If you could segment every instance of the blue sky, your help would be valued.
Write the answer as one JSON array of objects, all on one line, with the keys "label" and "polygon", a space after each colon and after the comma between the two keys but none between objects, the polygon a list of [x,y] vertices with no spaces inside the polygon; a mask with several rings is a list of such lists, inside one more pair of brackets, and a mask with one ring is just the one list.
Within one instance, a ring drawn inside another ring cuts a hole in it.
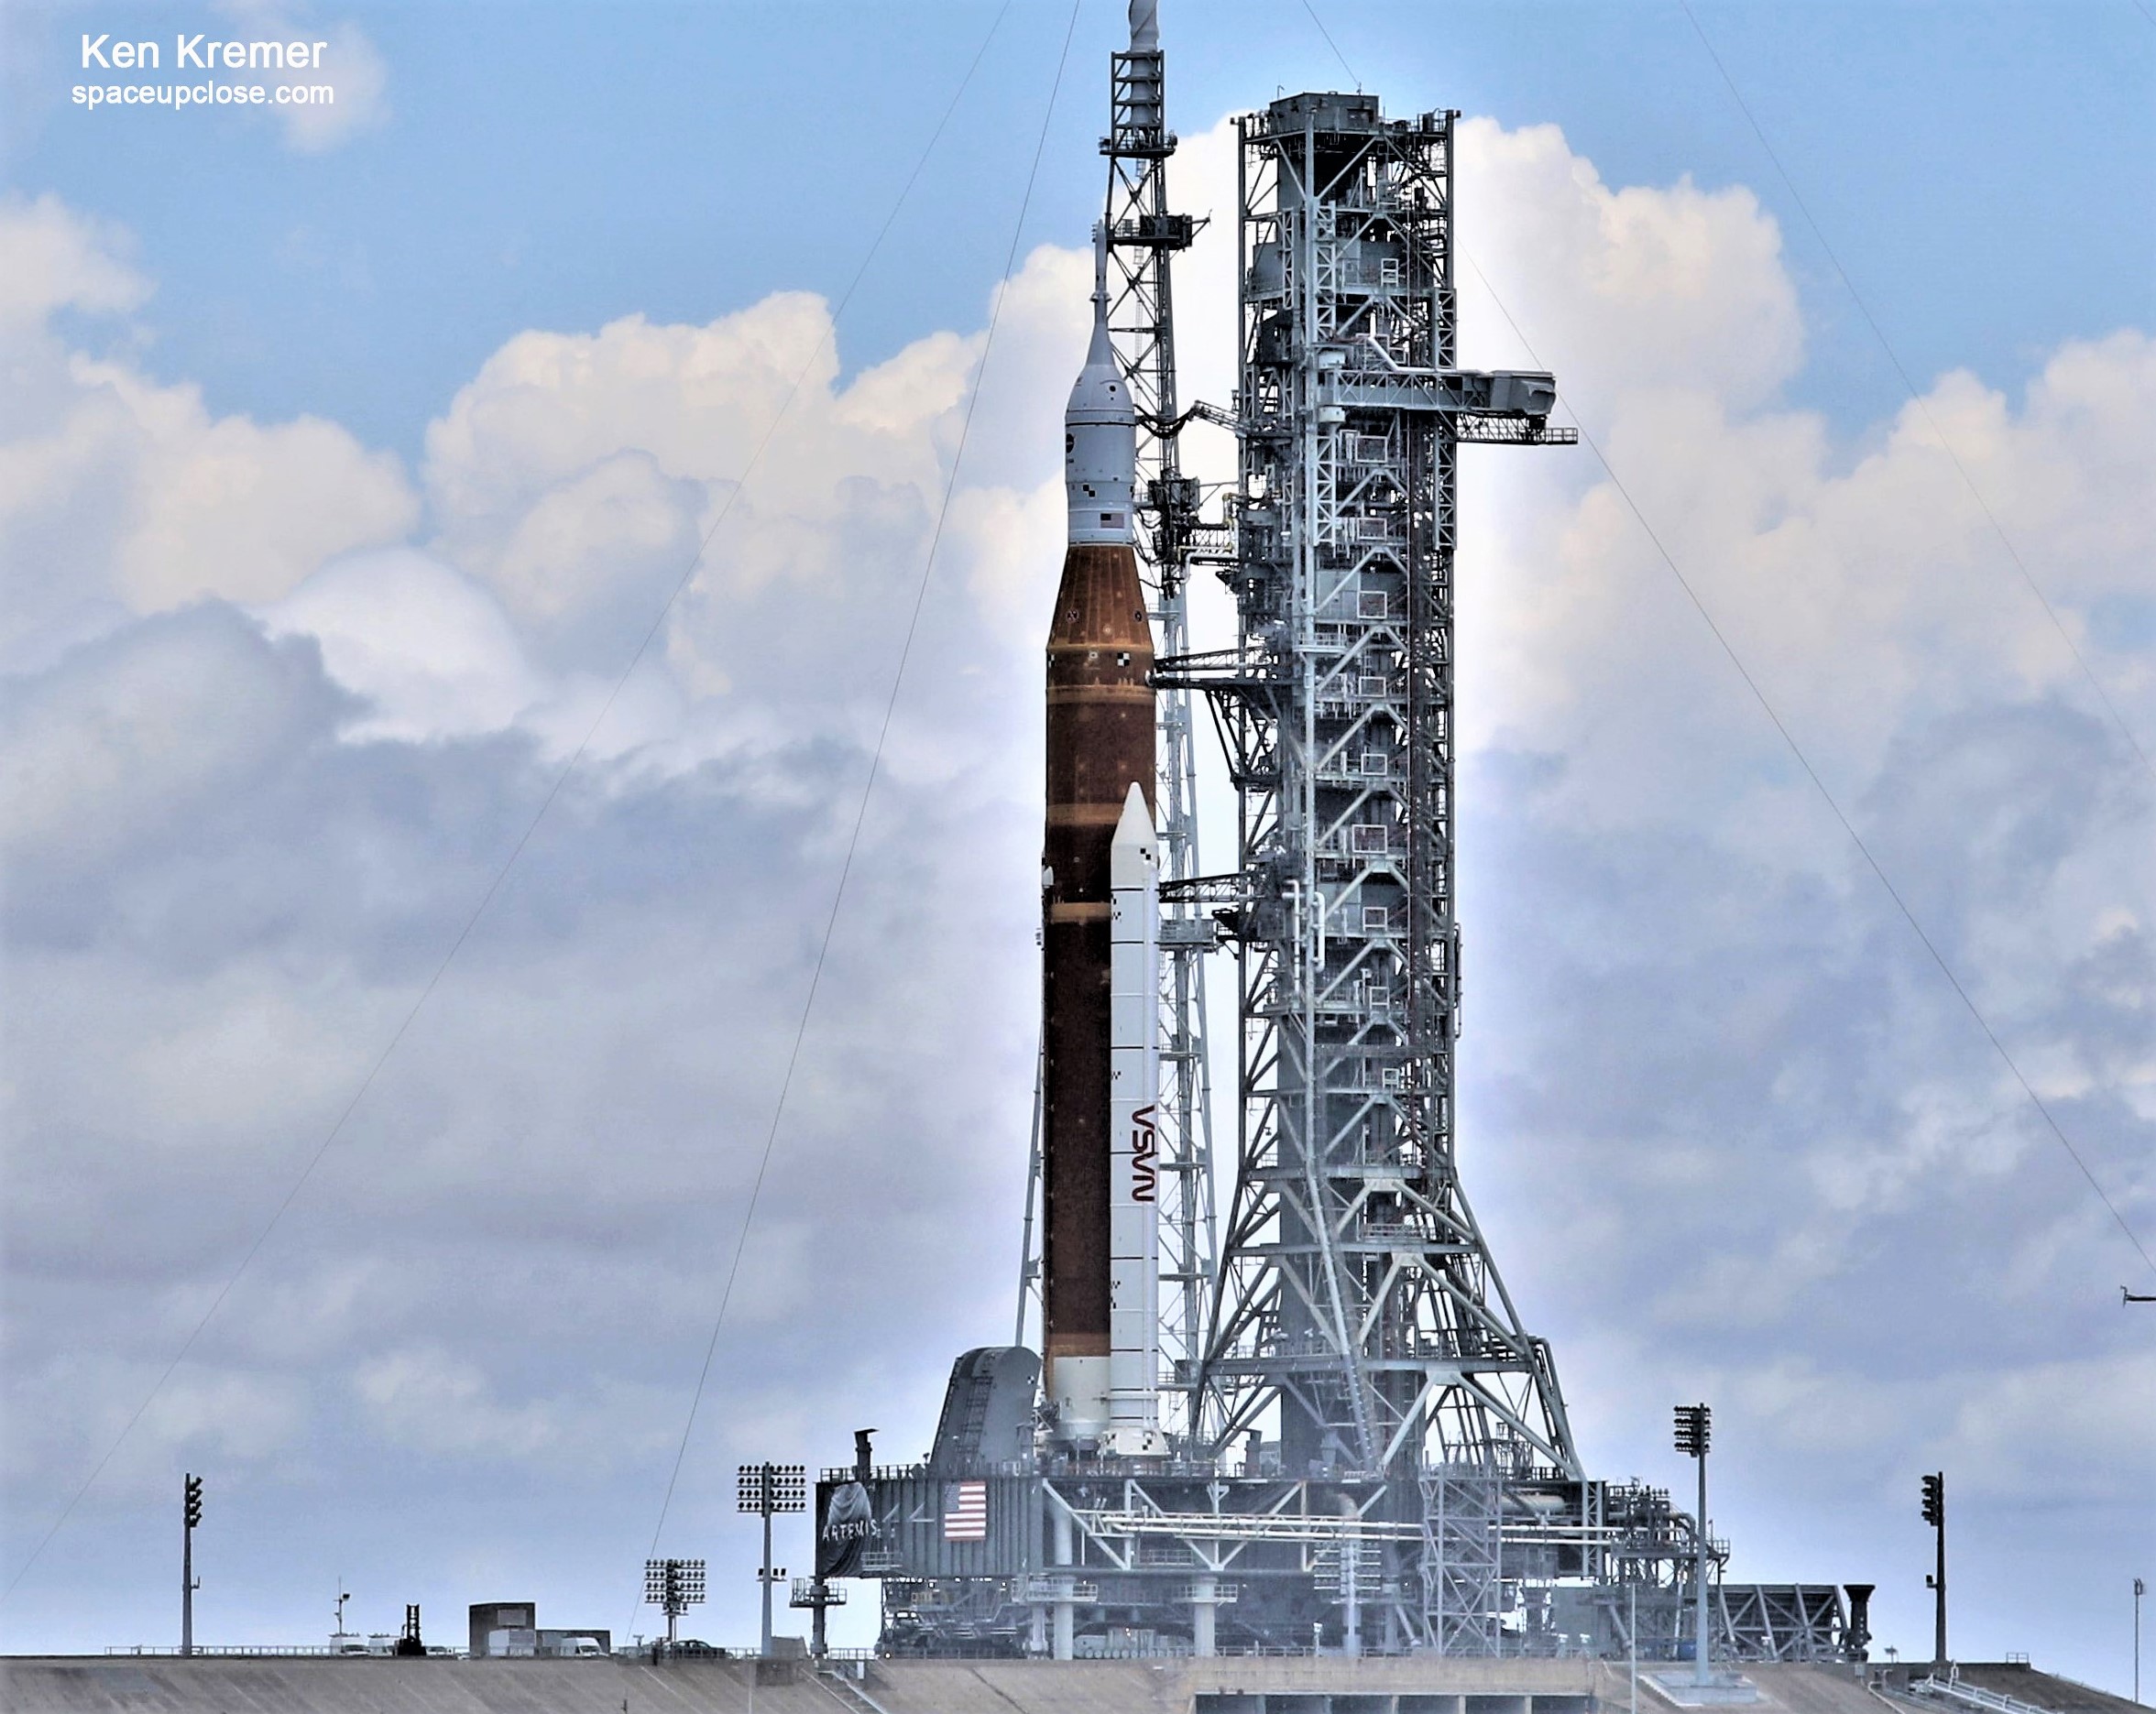
[{"label": "blue sky", "polygon": [[[533,1597],[565,1622],[648,1623],[633,1595],[963,420],[977,416],[862,855],[665,1546],[746,1567],[753,1549],[730,1509],[733,1459],[845,1457],[858,1420],[925,1440],[947,1363],[1007,1327],[1033,1041],[1040,616],[1059,559],[1058,413],[1082,341],[1105,60],[1122,8],[1087,0],[990,361],[983,333],[1069,13],[1019,0],[832,341],[826,307],[844,288],[990,25],[990,5],[15,5],[0,16],[0,756],[10,767],[3,1568],[13,1573],[148,1392],[399,1023],[580,739],[592,745],[441,987],[254,1266],[0,1615],[8,1649],[160,1640],[170,1501],[182,1468],[212,1475],[206,1637],[312,1638],[342,1574],[374,1605]],[[1461,232],[1806,752],[2145,1241],[2156,1228],[2156,22],[2133,0],[2043,5],[1716,5],[1697,15],[1922,398],[1892,367],[1678,5],[1557,4],[1319,6],[1335,45],[1389,109],[1469,115]],[[1668,1483],[1667,1404],[1717,1403],[1724,1528],[1746,1576],[1881,1583],[1877,1621],[1906,1650],[1929,1635],[1915,1477],[1943,1466],[1958,1532],[1963,1645],[2121,1687],[2123,1591],[2156,1570],[2156,1355],[2116,1299],[2136,1260],[1863,866],[1586,453],[1469,461],[1461,551],[1467,1183],[1529,1326],[1553,1342],[1595,1468]],[[373,67],[325,133],[288,132],[272,115],[86,113],[70,104],[83,30],[169,39],[278,16],[339,43],[340,76]],[[1343,79],[1300,3],[1166,5],[1179,201],[1228,212],[1221,116]],[[1193,385],[1225,386],[1228,303],[1217,227],[1181,276]],[[1464,294],[1471,357],[1520,361],[1490,303]],[[655,647],[593,725],[639,638],[696,561]],[[708,1615],[711,1635],[752,1628],[745,1578]]]},{"label": "blue sky", "polygon": [[[279,416],[314,410],[400,451],[485,354],[520,327],[589,327],[629,311],[697,320],[783,287],[838,293],[995,16],[994,5],[382,5],[356,11],[392,67],[391,122],[312,159],[268,147],[255,123],[84,113],[63,104],[82,28],[164,38],[189,10],[169,6],[16,7],[10,180],[127,223],[159,286],[152,370],[201,381],[213,407]],[[1913,377],[1963,365],[2006,385],[2062,338],[2149,323],[2156,269],[2146,211],[2156,199],[2156,27],[2128,0],[2030,5],[1712,5],[1695,9],[1785,166]],[[1401,111],[1442,104],[1516,125],[1552,122],[1615,183],[1750,184],[1782,220],[1815,343],[1796,396],[1855,424],[1893,407],[1901,390],[1678,5],[1658,4],[1464,4],[1319,7],[1346,61]],[[848,362],[870,363],[970,311],[1000,260],[1067,12],[1038,0],[1014,5],[848,320]],[[1193,132],[1282,88],[1336,84],[1341,67],[1299,4],[1182,5],[1170,24],[1207,49],[1176,60],[1178,123]],[[1087,77],[1121,27],[1113,5],[1081,8],[1070,98],[1060,103],[1031,230],[1040,239],[1084,233],[1099,193],[1098,107]]]}]

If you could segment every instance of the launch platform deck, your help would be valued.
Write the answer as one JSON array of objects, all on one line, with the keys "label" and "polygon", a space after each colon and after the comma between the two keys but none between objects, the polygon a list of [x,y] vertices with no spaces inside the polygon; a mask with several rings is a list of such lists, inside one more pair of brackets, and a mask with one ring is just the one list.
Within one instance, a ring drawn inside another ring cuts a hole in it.
[{"label": "launch platform deck", "polygon": [[[577,1661],[116,1656],[13,1658],[0,1663],[0,1703],[14,1714],[828,1714],[835,1709],[859,1714],[1627,1714],[1631,1697],[1624,1666],[1582,1660],[1305,1659],[1239,1657],[1056,1663],[1007,1661],[871,1661],[850,1684],[818,1676],[792,1663],[695,1662],[659,1666],[610,1659]],[[1888,1706],[1843,1667],[1759,1665],[1743,1670],[1760,1691],[1760,1714],[1884,1714]],[[2025,1698],[2038,1707],[2067,1707],[2066,1683],[2027,1672]],[[1641,1714],[1672,1714],[1643,1672],[1637,1698]]]}]

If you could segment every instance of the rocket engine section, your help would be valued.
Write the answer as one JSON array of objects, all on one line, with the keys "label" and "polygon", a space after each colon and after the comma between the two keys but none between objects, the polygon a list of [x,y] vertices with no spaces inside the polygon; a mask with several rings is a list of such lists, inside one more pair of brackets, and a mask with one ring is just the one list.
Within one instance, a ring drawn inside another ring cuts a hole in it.
[{"label": "rocket engine section", "polygon": [[1156,1209],[1153,1122],[1157,1084],[1157,848],[1153,834],[1155,704],[1149,679],[1155,655],[1134,550],[1135,412],[1109,338],[1105,232],[1097,234],[1094,333],[1066,414],[1068,544],[1047,644],[1045,824],[1042,942],[1044,954],[1043,1272],[1045,1388],[1060,1445],[1142,1456],[1166,1450],[1157,1428]]}]

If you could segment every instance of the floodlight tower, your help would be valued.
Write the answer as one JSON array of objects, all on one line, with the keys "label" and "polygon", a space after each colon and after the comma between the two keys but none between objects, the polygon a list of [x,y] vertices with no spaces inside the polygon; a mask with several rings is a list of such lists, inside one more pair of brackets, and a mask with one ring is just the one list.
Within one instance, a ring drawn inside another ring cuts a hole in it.
[{"label": "floodlight tower", "polygon": [[787,1578],[786,1569],[772,1565],[772,1520],[775,1514],[803,1512],[806,1508],[805,1466],[796,1464],[779,1465],[767,1462],[738,1467],[738,1511],[761,1516],[762,1523],[762,1556],[758,1573],[761,1599],[761,1655],[770,1657],[772,1650],[772,1591],[774,1585]]},{"label": "floodlight tower", "polygon": [[1943,1472],[1925,1474],[1921,1479],[1921,1513],[1923,1521],[1933,1527],[1935,1534],[1936,1572],[1926,1577],[1926,1585],[1934,1592],[1935,1620],[1934,1674],[1943,1675],[1948,1669],[1947,1617],[1946,1511]]},{"label": "floodlight tower", "polygon": [[1209,1435],[1215,1450],[1253,1428],[1276,1435],[1282,1472],[1336,1471],[1385,1485],[1389,1514],[1422,1527],[1419,1552],[1397,1551],[1384,1574],[1420,1645],[1472,1654],[1499,1652],[1497,1539],[1505,1483],[1581,1473],[1547,1345],[1524,1330],[1464,1197],[1456,1166],[1453,1043],[1460,1026],[1460,929],[1455,909],[1453,572],[1457,446],[1465,442],[1538,445],[1577,439],[1547,424],[1556,388],[1549,375],[1463,372],[1458,366],[1452,217],[1454,113],[1387,121],[1373,96],[1316,93],[1284,98],[1239,123],[1240,464],[1235,562],[1223,572],[1239,605],[1237,647],[1161,661],[1155,684],[1206,691],[1240,800],[1240,873],[1163,891],[1218,907],[1236,943],[1242,1027],[1237,1177],[1220,1253],[1218,1299],[1195,1384],[1221,1401]]},{"label": "floodlight tower", "polygon": [[1709,1603],[1708,1586],[1710,1554],[1707,1505],[1707,1457],[1711,1437],[1711,1409],[1705,1403],[1674,1407],[1676,1450],[1696,1460],[1698,1492],[1696,1514],[1694,1589],[1695,1596],[1694,1681],[1697,1686],[1710,1684]]},{"label": "floodlight tower", "polygon": [[2137,1577],[2132,1579],[2133,1614],[2133,1700],[2138,1704],[2140,1700],[2140,1635],[2141,1604],[2146,1592],[2146,1585],[2143,1578]]},{"label": "floodlight tower", "polygon": [[202,1485],[202,1478],[186,1472],[183,1476],[183,1537],[181,1655],[190,1657],[193,1653],[193,1597],[200,1586],[192,1572],[192,1534],[201,1523]]},{"label": "floodlight tower", "polygon": [[647,1559],[645,1569],[645,1600],[663,1610],[667,1623],[667,1646],[671,1650],[677,1641],[677,1621],[689,1606],[704,1603],[706,1591],[706,1567],[704,1559]]}]

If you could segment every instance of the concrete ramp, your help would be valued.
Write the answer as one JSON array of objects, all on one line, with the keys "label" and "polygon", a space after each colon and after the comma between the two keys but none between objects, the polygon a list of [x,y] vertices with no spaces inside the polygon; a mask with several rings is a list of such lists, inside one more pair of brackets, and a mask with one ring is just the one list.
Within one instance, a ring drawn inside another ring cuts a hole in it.
[{"label": "concrete ramp", "polygon": [[1790,1665],[1768,1665],[1741,1668],[1742,1674],[1759,1687],[1764,1702],[1789,1714],[1888,1714],[1888,1705],[1865,1687],[1854,1668]]},{"label": "concrete ramp", "polygon": [[[0,1664],[0,1705],[11,1714],[1630,1714],[1632,1689],[1624,1665],[1580,1660],[1219,1658],[1214,1660],[1043,1662],[875,1661],[844,1683],[824,1679],[794,1662],[701,1661],[656,1665],[621,1661],[119,1656],[16,1658]],[[1887,1705],[1845,1667],[1761,1665],[1743,1673],[1758,1688],[1757,1714],[1908,1714],[1907,1704]],[[2121,1714],[2121,1709],[2044,1697],[2041,1675],[2028,1675],[2026,1700],[2061,1714]],[[1636,1698],[1640,1714],[1674,1714],[1643,1672]]]},{"label": "concrete ramp", "polygon": [[2036,1671],[2025,1662],[1957,1664],[1958,1682],[2056,1714],[2146,1714],[2140,1706],[2125,1698],[2070,1680]]},{"label": "concrete ramp", "polygon": [[687,1662],[658,1667],[607,1659],[581,1661],[334,1658],[178,1658],[145,1657],[14,1659],[0,1666],[0,1705],[11,1714],[618,1714],[625,1703],[633,1714],[828,1714],[843,1705],[813,1678],[760,1686],[754,1662]]}]

